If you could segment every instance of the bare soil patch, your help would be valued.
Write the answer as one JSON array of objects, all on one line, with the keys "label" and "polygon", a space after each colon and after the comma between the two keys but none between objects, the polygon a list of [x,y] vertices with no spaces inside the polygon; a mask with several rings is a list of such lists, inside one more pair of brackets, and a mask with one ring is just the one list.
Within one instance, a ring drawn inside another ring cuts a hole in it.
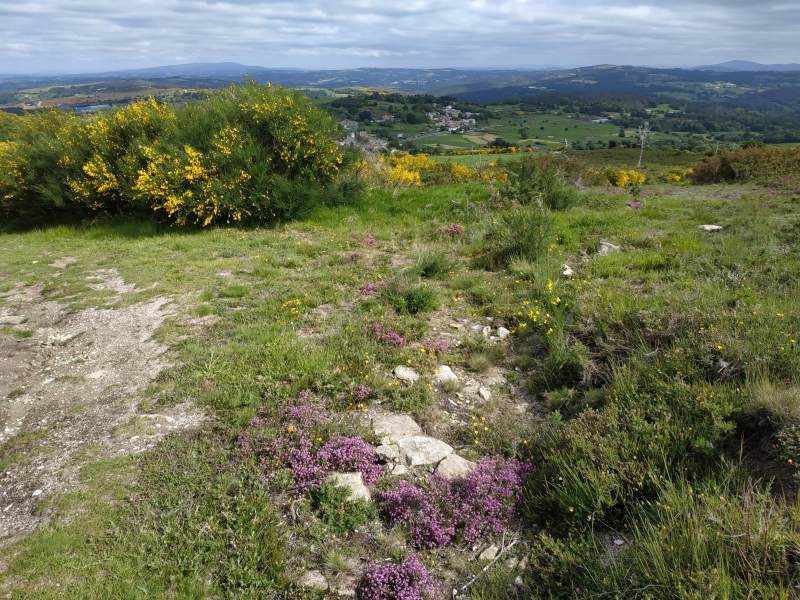
[{"label": "bare soil patch", "polygon": [[[168,432],[197,426],[203,419],[202,414],[186,404],[153,414],[142,414],[139,409],[143,391],[169,363],[165,357],[166,347],[152,338],[163,321],[177,312],[171,299],[160,297],[127,306],[92,308],[71,312],[62,304],[44,298],[40,286],[18,286],[6,294],[0,311],[14,327],[0,332],[0,547],[35,529],[48,515],[37,506],[44,498],[73,489],[79,482],[80,466],[94,460],[141,452],[155,445]],[[116,272],[108,271],[89,277],[89,288],[98,284],[119,294],[134,292],[136,287],[125,283]]]}]

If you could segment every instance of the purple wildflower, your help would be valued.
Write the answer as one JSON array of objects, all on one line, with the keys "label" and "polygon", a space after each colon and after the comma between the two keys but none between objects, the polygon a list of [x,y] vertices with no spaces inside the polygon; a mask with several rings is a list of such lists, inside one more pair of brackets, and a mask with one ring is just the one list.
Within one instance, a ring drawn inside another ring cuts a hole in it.
[{"label": "purple wildflower", "polygon": [[371,333],[378,340],[385,343],[399,347],[404,347],[407,343],[406,339],[398,332],[396,330],[386,327],[383,323],[375,322],[366,326],[366,330]]},{"label": "purple wildflower", "polygon": [[423,348],[430,353],[440,353],[445,352],[449,350],[449,342],[443,339],[439,340],[426,339],[422,343]]},{"label": "purple wildflower", "polygon": [[320,447],[313,441],[319,439],[319,426],[325,423],[327,417],[322,409],[310,403],[310,393],[300,393],[297,401],[271,417],[262,415],[252,420],[249,428],[240,434],[237,444],[243,456],[256,456],[264,472],[264,477],[268,480],[276,471],[289,468],[293,473],[296,492],[303,494],[318,488],[331,471],[360,471],[366,484],[374,484],[384,472],[374,448],[360,438],[334,437]]},{"label": "purple wildflower", "polygon": [[431,576],[418,557],[411,555],[400,564],[392,564],[372,563],[358,586],[358,593],[360,600],[422,600],[432,596],[435,592]]},{"label": "purple wildflower", "polygon": [[384,511],[392,522],[408,525],[413,543],[417,548],[432,548],[448,545],[458,540],[471,543],[485,537],[502,533],[507,527],[519,500],[524,480],[530,470],[530,466],[518,461],[499,458],[487,458],[480,461],[470,474],[465,477],[451,480],[435,475],[430,478],[427,487],[423,488],[407,482],[401,482],[392,489],[380,495],[380,501]]},{"label": "purple wildflower", "polygon": [[457,223],[453,223],[443,228],[444,233],[445,233],[451,237],[459,236],[463,234],[465,229],[464,225]]},{"label": "purple wildflower", "polygon": [[367,297],[372,297],[377,296],[382,289],[386,287],[386,283],[382,281],[377,282],[369,282],[363,285],[360,290],[361,295]]},{"label": "purple wildflower", "polygon": [[356,399],[360,402],[362,402],[366,400],[372,392],[371,388],[361,383],[356,389],[355,394]]},{"label": "purple wildflower", "polygon": [[379,463],[379,458],[373,447],[360,438],[356,437],[350,437],[336,436],[325,443],[316,455],[316,461],[320,468],[326,471],[360,471],[364,482],[368,485],[374,484],[382,475],[383,469]]},{"label": "purple wildflower", "polygon": [[374,246],[378,244],[378,240],[373,232],[368,232],[365,237],[365,244],[369,246]]}]

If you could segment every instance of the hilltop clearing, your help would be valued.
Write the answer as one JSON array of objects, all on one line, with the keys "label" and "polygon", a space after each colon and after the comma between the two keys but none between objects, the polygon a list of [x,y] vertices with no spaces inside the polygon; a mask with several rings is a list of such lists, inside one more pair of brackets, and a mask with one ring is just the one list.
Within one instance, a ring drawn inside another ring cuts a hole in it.
[{"label": "hilltop clearing", "polygon": [[[420,157],[400,158],[383,166],[387,189],[374,189],[346,206],[318,206],[311,214],[270,229],[177,230],[130,220],[3,234],[0,258],[4,349],[23,367],[4,383],[3,406],[18,410],[26,398],[55,402],[45,386],[56,385],[76,414],[95,415],[77,429],[95,450],[69,462],[46,449],[55,432],[28,415],[3,443],[3,454],[21,461],[2,465],[6,479],[30,463],[71,482],[69,491],[55,485],[24,501],[40,528],[0,551],[1,591],[14,597],[172,597],[409,598],[653,597],[790,598],[797,583],[800,542],[796,494],[800,309],[797,194],[794,187],[751,183],[688,185],[688,164],[653,166],[669,183],[642,183],[634,170],[613,170],[614,189],[603,166],[570,174],[527,165],[507,176],[422,187],[428,177],[464,175],[456,166],[436,167]],[[171,422],[178,423],[160,443],[146,421]],[[64,341],[57,347],[38,345],[55,335]]]}]

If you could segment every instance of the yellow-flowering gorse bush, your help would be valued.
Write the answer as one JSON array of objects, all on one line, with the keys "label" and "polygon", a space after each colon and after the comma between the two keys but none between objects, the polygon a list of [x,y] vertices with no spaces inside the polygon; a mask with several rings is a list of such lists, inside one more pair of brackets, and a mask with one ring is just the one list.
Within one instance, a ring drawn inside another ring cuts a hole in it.
[{"label": "yellow-flowering gorse bush", "polygon": [[629,170],[621,169],[611,169],[605,173],[610,184],[616,187],[625,188],[643,185],[646,183],[647,179],[646,175],[634,169]]},{"label": "yellow-flowering gorse bush", "polygon": [[340,203],[359,191],[358,179],[348,157],[340,149],[337,130],[328,115],[315,108],[302,94],[276,87],[248,84],[209,94],[205,100],[176,109],[151,99],[138,101],[120,110],[85,121],[56,110],[27,119],[14,140],[0,145],[0,212],[22,221],[41,222],[68,216],[81,217],[97,213],[145,213],[179,226],[209,226],[215,224],[261,224],[290,219],[320,203]]},{"label": "yellow-flowering gorse bush", "polygon": [[502,181],[506,181],[508,177],[507,172],[493,164],[473,169],[463,164],[453,161],[436,161],[426,154],[412,154],[397,153],[379,158],[377,167],[385,186],[390,188],[413,187],[431,184]]}]

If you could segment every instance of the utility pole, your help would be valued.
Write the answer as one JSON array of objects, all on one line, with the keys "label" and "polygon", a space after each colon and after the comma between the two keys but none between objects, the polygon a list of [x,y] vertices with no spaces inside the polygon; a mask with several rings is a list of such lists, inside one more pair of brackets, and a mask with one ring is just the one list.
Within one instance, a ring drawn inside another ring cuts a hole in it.
[{"label": "utility pole", "polygon": [[637,168],[641,168],[647,139],[651,133],[649,121],[644,121],[644,122],[637,131],[637,135],[640,141],[641,148]]}]

